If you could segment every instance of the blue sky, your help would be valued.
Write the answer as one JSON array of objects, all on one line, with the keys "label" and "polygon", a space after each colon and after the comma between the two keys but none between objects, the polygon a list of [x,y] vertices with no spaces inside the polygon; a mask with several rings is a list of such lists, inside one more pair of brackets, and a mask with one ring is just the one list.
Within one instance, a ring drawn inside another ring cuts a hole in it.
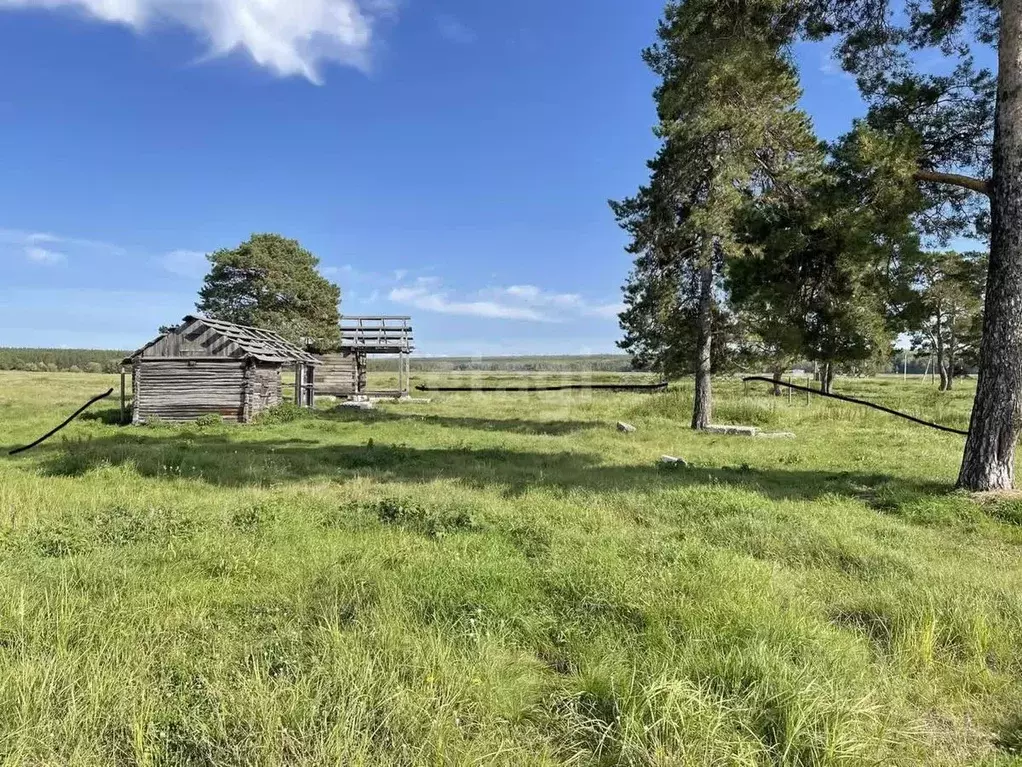
[{"label": "blue sky", "polygon": [[[615,351],[620,290],[631,263],[605,200],[629,195],[645,179],[645,160],[654,152],[652,81],[638,54],[652,39],[662,5],[661,0],[304,0],[0,0],[0,346],[136,347],[192,309],[209,250],[236,245],[254,232],[275,231],[297,239],[321,258],[324,272],[342,287],[344,314],[411,314],[419,348],[425,354],[593,353]],[[862,107],[853,82],[829,61],[827,47],[799,46],[806,106],[823,137],[844,133]]]}]

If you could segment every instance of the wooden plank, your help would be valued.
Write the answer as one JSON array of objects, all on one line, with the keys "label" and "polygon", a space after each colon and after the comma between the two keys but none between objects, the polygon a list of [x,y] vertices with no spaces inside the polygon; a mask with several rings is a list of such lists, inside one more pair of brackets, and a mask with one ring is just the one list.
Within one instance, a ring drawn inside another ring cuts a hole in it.
[{"label": "wooden plank", "polygon": [[170,421],[188,421],[210,413],[218,414],[228,420],[244,420],[246,364],[242,361],[226,358],[202,362],[186,358],[172,360],[140,358],[135,364],[135,395],[133,422],[138,423],[152,417]]},{"label": "wooden plank", "polygon": [[124,425],[125,419],[126,393],[125,370],[123,366],[120,369],[120,404],[119,423]]}]

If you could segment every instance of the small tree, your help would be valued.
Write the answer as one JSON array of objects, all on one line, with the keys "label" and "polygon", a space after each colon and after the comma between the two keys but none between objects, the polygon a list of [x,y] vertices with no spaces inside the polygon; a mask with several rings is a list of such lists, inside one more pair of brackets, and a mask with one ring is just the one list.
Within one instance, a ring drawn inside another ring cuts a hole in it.
[{"label": "small tree", "polygon": [[339,316],[340,289],[318,273],[319,260],[296,241],[274,234],[256,234],[234,249],[221,249],[209,255],[211,270],[205,278],[197,308],[209,317],[275,331],[292,341],[318,350],[334,349],[340,341]]},{"label": "small tree", "polygon": [[912,347],[916,352],[933,356],[940,379],[940,391],[951,390],[958,368],[975,364],[978,353],[986,263],[985,253],[929,252],[922,255],[915,269],[914,298],[906,308],[913,333]]},{"label": "small tree", "polygon": [[819,364],[821,389],[828,393],[838,365],[862,365],[876,360],[886,352],[892,337],[888,324],[885,293],[875,282],[875,255],[858,247],[847,216],[828,218],[811,208],[782,211],[759,211],[748,236],[759,245],[733,264],[729,273],[732,300],[779,359],[804,358]]}]

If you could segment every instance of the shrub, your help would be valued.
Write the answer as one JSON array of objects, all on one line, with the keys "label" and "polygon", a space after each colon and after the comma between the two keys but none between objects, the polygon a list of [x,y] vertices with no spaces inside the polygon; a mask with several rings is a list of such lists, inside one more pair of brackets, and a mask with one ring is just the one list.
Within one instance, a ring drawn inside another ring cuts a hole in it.
[{"label": "shrub", "polygon": [[428,507],[399,499],[388,498],[377,503],[375,509],[378,519],[385,524],[397,525],[438,541],[451,533],[477,530],[481,527],[468,511],[461,509],[444,509]]},{"label": "shrub", "polygon": [[215,427],[223,424],[223,418],[221,414],[217,413],[207,413],[197,418],[195,421],[196,426],[205,428],[206,427]]},{"label": "shrub", "polygon": [[85,365],[84,372],[96,374],[103,372],[103,367],[100,363],[96,362],[90,362]]},{"label": "shrub", "polygon": [[279,424],[290,423],[311,418],[312,414],[310,410],[298,406],[291,402],[284,402],[265,411],[258,416],[257,422],[264,424]]}]

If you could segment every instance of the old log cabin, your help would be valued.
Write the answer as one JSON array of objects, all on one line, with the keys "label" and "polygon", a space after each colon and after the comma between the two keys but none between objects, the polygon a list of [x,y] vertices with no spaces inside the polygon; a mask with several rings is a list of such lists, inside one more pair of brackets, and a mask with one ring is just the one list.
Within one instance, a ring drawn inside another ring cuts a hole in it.
[{"label": "old log cabin", "polygon": [[[295,370],[295,403],[305,407],[313,407],[315,392],[314,368],[318,363],[315,357],[271,331],[193,315],[189,315],[176,327],[165,332],[124,360],[123,365],[130,366],[132,377],[132,423],[138,424],[150,419],[179,422],[193,420],[208,414],[218,414],[226,421],[245,423],[261,412],[281,403],[283,398],[281,373],[284,368]],[[121,396],[122,415],[125,407],[125,368],[122,367]]]},{"label": "old log cabin", "polygon": [[[317,393],[324,395],[350,397],[362,395],[378,397],[402,397],[407,395],[409,390],[410,366],[409,356],[413,350],[411,318],[406,316],[343,316],[341,320],[341,341],[338,353],[324,355],[318,359],[322,363],[317,370]],[[368,358],[372,355],[386,355],[397,359],[397,389],[386,390],[369,387],[367,378]]]}]

